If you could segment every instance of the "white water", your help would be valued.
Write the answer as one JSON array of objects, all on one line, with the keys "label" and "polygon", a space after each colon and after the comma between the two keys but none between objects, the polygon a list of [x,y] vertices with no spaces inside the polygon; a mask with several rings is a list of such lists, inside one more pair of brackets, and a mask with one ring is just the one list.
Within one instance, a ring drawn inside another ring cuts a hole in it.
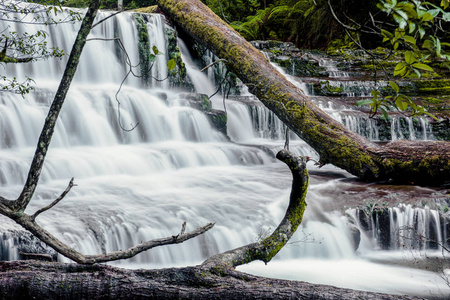
[{"label": "white water", "polygon": [[[124,249],[142,241],[177,234],[186,220],[188,231],[212,221],[217,224],[209,233],[182,244],[154,249],[129,260],[113,264],[133,268],[149,268],[198,264],[210,255],[252,242],[276,227],[284,212],[290,190],[290,174],[286,167],[274,159],[272,154],[284,144],[282,126],[276,121],[268,121],[264,112],[258,111],[260,123],[254,127],[248,109],[240,103],[230,101],[227,105],[229,117],[228,128],[233,144],[210,126],[205,115],[187,105],[176,90],[157,87],[143,89],[138,78],[129,78],[119,95],[122,124],[127,128],[139,122],[139,126],[129,134],[119,128],[117,103],[114,96],[127,69],[111,42],[91,41],[83,54],[75,82],[70,91],[60,117],[38,188],[29,208],[29,213],[50,203],[63,191],[73,176],[77,185],[61,203],[38,218],[39,223],[70,246],[85,254]],[[402,268],[370,262],[365,256],[377,250],[368,243],[358,252],[354,252],[347,218],[339,212],[326,211],[335,199],[327,195],[331,189],[342,197],[349,174],[328,166],[321,174],[337,173],[341,179],[321,180],[312,177],[307,199],[308,205],[303,224],[290,243],[273,262],[265,266],[255,263],[240,269],[266,275],[371,290],[387,292],[429,295],[429,291],[448,290],[441,282],[432,288],[422,281],[439,281],[435,273],[413,268]],[[0,195],[13,199],[20,193],[41,127],[64,65],[64,60],[43,62],[36,65],[7,66],[6,74],[27,74],[36,79],[39,89],[24,98],[6,93],[0,94]],[[137,33],[131,15],[123,13],[103,23],[90,36],[111,38],[118,32],[134,65],[139,61],[135,37]],[[75,34],[76,25],[63,25],[51,30],[52,37],[68,52]],[[198,81],[199,72],[184,50],[183,58],[188,65],[188,73],[197,88],[206,93],[211,90],[211,83],[203,77]],[[313,151],[298,139],[293,141],[294,152],[315,157]],[[147,28],[160,46],[163,42],[162,23]],[[17,248],[8,237],[3,243],[9,250],[9,259],[17,258]],[[0,229],[9,230],[11,222],[2,217]],[[269,151],[243,144],[264,145]],[[159,75],[164,75],[164,67],[160,67]]]}]

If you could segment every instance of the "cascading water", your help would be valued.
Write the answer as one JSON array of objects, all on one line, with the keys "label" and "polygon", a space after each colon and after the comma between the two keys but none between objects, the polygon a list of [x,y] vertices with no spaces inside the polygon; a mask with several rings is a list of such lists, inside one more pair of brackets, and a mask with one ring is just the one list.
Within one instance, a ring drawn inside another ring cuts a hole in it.
[{"label": "cascading water", "polygon": [[[411,117],[399,114],[393,114],[388,122],[377,119],[372,119],[368,117],[368,113],[364,113],[356,109],[354,103],[361,98],[368,98],[372,97],[371,91],[377,90],[381,90],[389,86],[388,82],[383,80],[371,80],[363,79],[362,75],[357,72],[350,72],[339,70],[337,61],[331,58],[320,55],[308,53],[303,55],[313,61],[317,62],[319,66],[324,68],[328,78],[306,78],[306,82],[299,82],[298,79],[285,73],[296,73],[288,68],[285,70],[273,64],[286,78],[298,86],[321,108],[338,121],[342,123],[357,133],[373,141],[394,141],[399,139],[424,140],[431,140],[435,139],[432,131],[432,127],[428,122],[426,118],[420,117]],[[269,60],[270,58],[269,52],[263,52]],[[294,67],[295,60],[292,60],[292,66]],[[344,104],[336,105],[337,101]],[[406,83],[398,83],[401,85],[406,85]],[[330,95],[333,100],[329,100]]]},{"label": "cascading water", "polygon": [[[282,217],[289,196],[291,179],[289,169],[274,159],[274,153],[283,147],[285,130],[282,124],[265,110],[255,104],[255,99],[248,95],[251,109],[237,101],[226,101],[229,136],[233,142],[211,126],[205,114],[189,106],[189,102],[175,88],[169,89],[155,81],[143,85],[140,78],[129,77],[116,98],[116,93],[128,69],[124,61],[126,54],[110,41],[90,40],[82,56],[75,81],[70,90],[61,114],[37,191],[27,211],[31,213],[53,201],[65,188],[72,176],[77,184],[60,204],[37,218],[40,224],[70,246],[85,254],[91,254],[128,248],[142,241],[178,234],[183,222],[187,220],[188,230],[212,222],[217,223],[210,232],[183,244],[154,249],[128,260],[113,264],[134,268],[151,268],[197,264],[213,254],[252,242],[274,228]],[[240,268],[260,274],[386,292],[428,295],[430,290],[449,291],[441,282],[434,286],[422,281],[437,280],[435,273],[413,268],[394,267],[371,262],[363,256],[376,250],[367,241],[364,228],[355,226],[340,212],[327,207],[338,200],[347,198],[344,193],[354,177],[331,166],[315,171],[311,162],[312,173],[304,222],[287,247],[267,267],[254,263]],[[17,76],[27,75],[37,80],[38,89],[25,97],[3,92],[0,96],[0,195],[14,200],[19,194],[26,177],[37,139],[65,62],[54,60],[30,64],[7,66],[6,73]],[[121,37],[133,66],[139,62],[138,25],[132,14],[122,13],[102,23],[93,30],[89,39]],[[25,234],[9,220],[1,216],[1,259],[17,259],[23,243],[16,236]],[[209,93],[214,86],[201,73],[180,40],[179,45],[191,81],[198,91]],[[75,36],[77,25],[62,24],[49,30],[52,40],[68,52]],[[167,43],[161,15],[150,15],[145,18],[149,36],[158,48]],[[297,138],[293,137],[292,150],[299,154],[316,157],[315,153]],[[166,77],[166,56],[151,75],[160,78]],[[215,108],[223,107],[221,96],[214,104]],[[138,123],[138,127],[129,133],[120,128],[129,128]],[[103,12],[97,18],[104,18],[109,13]]]}]

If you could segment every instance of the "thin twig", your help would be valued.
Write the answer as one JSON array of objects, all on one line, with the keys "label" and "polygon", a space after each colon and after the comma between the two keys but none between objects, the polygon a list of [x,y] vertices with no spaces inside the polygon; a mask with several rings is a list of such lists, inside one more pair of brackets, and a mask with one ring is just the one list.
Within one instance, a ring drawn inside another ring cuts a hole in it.
[{"label": "thin twig", "polygon": [[227,60],[223,59],[221,59],[214,61],[214,62],[200,70],[202,72],[207,69],[211,67],[220,62],[224,62]]},{"label": "thin twig", "polygon": [[69,183],[69,184],[63,193],[55,200],[52,203],[45,207],[40,209],[34,213],[31,217],[32,221],[34,221],[38,215],[52,208],[53,207],[63,199],[70,191],[73,186],[77,186],[73,183],[74,179],[75,178],[72,178]]},{"label": "thin twig", "polygon": [[107,17],[106,17],[93,25],[91,28],[93,28],[100,24],[108,19],[117,15],[118,14],[122,13],[124,11],[122,10],[117,12],[116,12],[112,14]]}]

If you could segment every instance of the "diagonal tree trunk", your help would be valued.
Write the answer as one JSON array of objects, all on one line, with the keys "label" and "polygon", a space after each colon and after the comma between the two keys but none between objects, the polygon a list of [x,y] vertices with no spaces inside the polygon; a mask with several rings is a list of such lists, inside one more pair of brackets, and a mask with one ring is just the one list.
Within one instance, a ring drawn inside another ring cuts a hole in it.
[{"label": "diagonal tree trunk", "polygon": [[397,181],[422,184],[441,184],[450,181],[450,142],[422,141],[397,141],[384,146],[377,146],[363,137],[351,131],[333,119],[311,102],[308,97],[273,68],[269,61],[243,38],[200,1],[196,0],[157,0],[161,9],[171,20],[188,33],[192,37],[210,49],[220,58],[226,60],[227,67],[239,77],[261,101],[266,106],[278,116],[285,124],[319,153],[320,157],[320,164],[331,163],[365,180],[374,181],[393,179]]}]

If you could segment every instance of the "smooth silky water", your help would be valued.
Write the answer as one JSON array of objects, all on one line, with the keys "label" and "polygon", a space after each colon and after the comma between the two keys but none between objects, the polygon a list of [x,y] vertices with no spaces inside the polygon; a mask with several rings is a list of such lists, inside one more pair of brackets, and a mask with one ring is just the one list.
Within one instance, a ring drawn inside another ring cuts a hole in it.
[{"label": "smooth silky water", "polygon": [[[131,268],[158,268],[199,264],[209,256],[258,240],[275,228],[284,214],[290,192],[291,178],[288,168],[273,157],[284,144],[284,126],[254,100],[252,104],[226,100],[229,138],[213,128],[203,113],[191,107],[179,94],[185,92],[164,82],[151,82],[144,88],[139,78],[128,77],[118,96],[120,111],[115,96],[127,71],[123,52],[118,51],[114,42],[94,40],[87,43],[73,84],[70,90],[60,116],[37,191],[26,212],[30,213],[54,201],[74,176],[76,185],[63,201],[37,219],[40,224],[68,245],[85,254],[93,254],[128,248],[142,241],[174,235],[180,232],[182,223],[187,221],[187,231],[214,221],[215,227],[205,234],[182,244],[153,249],[128,260],[110,263],[117,266]],[[353,176],[330,165],[318,171],[311,161],[308,166],[313,173],[307,197],[308,204],[303,223],[288,245],[267,266],[257,261],[237,269],[264,276],[308,281],[365,290],[426,296],[448,295],[450,290],[436,273],[405,265],[401,261],[410,261],[413,250],[380,250],[372,236],[363,232],[359,247],[355,252],[348,214],[334,203],[345,203],[345,191],[354,184],[359,184]],[[27,64],[6,66],[6,75],[20,78],[26,74],[37,81],[37,89],[24,98],[10,93],[0,94],[0,195],[13,200],[18,196],[25,180],[39,134],[64,67],[64,59]],[[136,24],[129,13],[122,13],[96,27],[89,38],[104,38],[121,37],[134,65],[139,62]],[[208,94],[215,89],[208,76],[202,75],[183,42],[179,39],[179,46],[188,69],[188,74],[197,91]],[[66,52],[70,51],[78,25],[63,24],[48,28],[50,47],[55,40]],[[164,20],[159,14],[149,17],[149,36],[158,47],[165,47]],[[4,232],[2,244],[5,259],[18,258],[18,247],[11,236]],[[295,153],[317,158],[317,154],[302,141],[292,135],[290,147]],[[161,61],[151,75],[161,79],[167,75],[166,60]],[[18,228],[2,216],[0,230],[7,232]],[[35,31],[39,26],[27,25],[26,29],[15,28],[15,23],[9,30]],[[213,99],[214,108],[223,109],[222,96]],[[138,124],[137,128],[129,132],[122,130],[120,124],[126,129]],[[109,13],[101,12],[98,18],[104,18]],[[60,256],[59,260],[69,262],[66,258]]]}]

